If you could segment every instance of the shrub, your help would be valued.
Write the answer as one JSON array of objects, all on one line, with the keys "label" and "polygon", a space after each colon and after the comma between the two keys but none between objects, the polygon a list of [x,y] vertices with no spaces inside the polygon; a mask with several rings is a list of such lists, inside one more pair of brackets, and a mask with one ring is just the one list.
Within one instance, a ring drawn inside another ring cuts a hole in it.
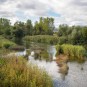
[{"label": "shrub", "polygon": [[6,49],[8,49],[11,45],[12,44],[6,43],[4,45],[5,50]]}]

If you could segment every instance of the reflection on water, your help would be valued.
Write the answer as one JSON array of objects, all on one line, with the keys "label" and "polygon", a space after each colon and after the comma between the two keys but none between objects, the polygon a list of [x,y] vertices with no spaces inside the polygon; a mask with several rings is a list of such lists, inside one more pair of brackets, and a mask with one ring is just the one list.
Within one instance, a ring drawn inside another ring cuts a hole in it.
[{"label": "reflection on water", "polygon": [[[49,53],[49,58],[51,58],[55,59],[55,55],[56,51],[54,46],[48,46],[44,47],[39,45],[39,49],[36,45],[36,47],[33,45],[30,50],[31,50],[31,54],[29,56],[29,61],[27,62],[30,62],[36,65],[40,68],[41,68],[45,69],[52,78],[53,79],[54,87],[87,87],[87,62],[86,62],[83,64],[79,64],[76,62],[72,62],[68,63],[69,69],[68,74],[66,76],[60,73],[59,72],[59,68],[56,63],[55,61],[47,61],[43,59],[41,60],[37,59],[36,61],[34,57],[35,57],[34,54],[35,56],[35,52],[37,52],[37,48],[38,48],[38,52],[40,52],[42,49],[42,51],[46,51],[47,50],[48,55]],[[42,54],[41,56],[43,56]]]},{"label": "reflection on water", "polygon": [[[68,63],[69,67],[69,72],[66,79],[68,82],[69,87],[87,87],[87,62],[83,63],[85,64],[79,64],[74,62],[72,63]],[[83,67],[83,71],[82,69]]]},{"label": "reflection on water", "polygon": [[[40,67],[41,68],[45,69],[48,73],[53,79],[54,85],[54,87],[87,87],[87,62],[86,62],[83,64],[79,64],[75,62],[71,63],[68,63],[69,69],[68,75],[66,76],[62,75],[64,74],[57,73],[59,72],[59,68],[55,62],[54,61],[48,62],[47,62],[44,60],[35,60],[33,55],[31,55],[29,57],[29,62],[30,62]],[[32,54],[34,52],[30,53]],[[83,67],[83,71],[82,69]]]},{"label": "reflection on water", "polygon": [[51,61],[56,58],[55,57],[56,50],[54,46],[51,46],[43,44],[34,44],[30,46],[31,51],[34,51],[35,55],[34,53],[34,58],[37,59],[42,60]]},{"label": "reflection on water", "polygon": [[[29,58],[29,62],[39,66],[39,67],[44,69],[54,78],[56,78],[57,72],[58,74],[58,69],[60,69],[56,66],[58,65],[53,61],[51,62],[47,62],[44,60],[35,60],[33,56],[30,55]],[[60,76],[59,74],[58,78]]]},{"label": "reflection on water", "polygon": [[65,75],[58,73],[59,71],[59,67],[58,67],[56,62],[55,61],[47,62],[44,60],[38,60],[40,59],[35,60],[34,57],[34,53],[35,55],[34,51],[32,51],[30,56],[29,57],[29,63],[31,63],[38,66],[40,68],[41,68],[45,69],[52,78],[54,83],[54,87],[63,87],[60,85],[65,85],[66,81],[65,79]]},{"label": "reflection on water", "polygon": [[23,51],[17,52],[14,54],[17,56],[25,56],[26,54],[26,50]]},{"label": "reflection on water", "polygon": [[[29,63],[31,63],[38,66],[39,68],[42,68],[45,69],[47,72],[53,78],[53,80],[56,85],[56,81],[58,85],[58,82],[57,82],[59,80],[59,81],[63,79],[61,79],[61,74],[58,74],[58,71],[59,71],[59,67],[57,66],[56,62],[52,61],[51,62],[47,62],[45,60],[39,60],[37,59],[37,60],[34,59],[34,55],[32,55],[32,54],[34,54],[34,52],[31,52],[31,55],[29,56]],[[58,78],[58,79],[57,79]],[[59,79],[60,79],[60,80]],[[56,87],[56,86],[55,87]]]}]

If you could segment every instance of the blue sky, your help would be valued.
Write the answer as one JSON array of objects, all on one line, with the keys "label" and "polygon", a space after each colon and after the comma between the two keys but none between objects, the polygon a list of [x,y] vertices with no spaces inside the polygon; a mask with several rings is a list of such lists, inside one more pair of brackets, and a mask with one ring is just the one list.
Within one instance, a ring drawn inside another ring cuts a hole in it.
[{"label": "blue sky", "polygon": [[17,21],[24,21],[24,23],[27,19],[31,19],[33,22],[34,24],[34,22],[39,20],[39,17],[53,17],[55,20],[55,26],[58,26],[60,24],[77,25],[86,25],[87,23],[87,0],[65,0],[67,1],[63,0],[0,0],[0,17],[4,17],[10,19],[12,24],[14,24],[16,20]]},{"label": "blue sky", "polygon": [[61,15],[60,14],[55,12],[51,10],[48,11],[48,16],[56,17],[60,17]]}]

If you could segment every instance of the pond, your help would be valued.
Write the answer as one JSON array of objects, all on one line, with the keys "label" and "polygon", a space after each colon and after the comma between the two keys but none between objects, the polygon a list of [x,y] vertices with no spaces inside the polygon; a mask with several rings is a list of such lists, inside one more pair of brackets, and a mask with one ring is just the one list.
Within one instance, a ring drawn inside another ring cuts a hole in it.
[{"label": "pond", "polygon": [[[30,53],[28,59],[28,63],[31,63],[38,66],[38,67],[46,70],[48,74],[52,77],[53,81],[54,87],[87,87],[87,62],[86,62],[82,64],[80,64],[76,62],[70,62],[67,64],[69,68],[68,73],[67,75],[60,73],[59,72],[59,67],[55,61],[53,61],[55,58],[56,51],[55,46],[40,44],[31,44],[30,47]],[[17,52],[17,55],[23,55],[21,54],[25,55],[26,54],[26,50],[22,52]]]}]

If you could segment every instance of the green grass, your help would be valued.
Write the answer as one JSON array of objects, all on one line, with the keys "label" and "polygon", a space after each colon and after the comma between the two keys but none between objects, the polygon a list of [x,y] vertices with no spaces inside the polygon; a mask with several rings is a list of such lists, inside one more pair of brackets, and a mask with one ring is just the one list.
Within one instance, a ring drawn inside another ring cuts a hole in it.
[{"label": "green grass", "polygon": [[8,48],[10,48],[17,45],[13,42],[7,39],[2,36],[0,36],[0,56],[5,55],[11,52],[13,52]]},{"label": "green grass", "polygon": [[63,54],[68,56],[69,58],[69,60],[77,60],[79,62],[84,61],[84,57],[85,57],[86,50],[83,46],[75,45],[65,44],[61,45],[57,44],[59,45],[56,45],[56,49],[57,51],[56,56],[60,54]]},{"label": "green grass", "polygon": [[0,87],[53,87],[53,84],[51,79],[45,71],[38,68],[38,67],[31,64],[26,65],[28,64],[26,64],[26,60],[22,58],[19,58],[13,57],[11,58],[7,58],[3,59],[5,58],[0,58]]},{"label": "green grass", "polygon": [[0,48],[7,48],[11,46],[16,45],[14,42],[10,41],[9,40],[4,38],[5,37],[0,36]]},{"label": "green grass", "polygon": [[24,46],[20,46],[13,42],[7,39],[2,36],[0,36],[0,54],[2,54],[3,55],[8,53],[12,51],[21,51],[25,49],[25,47]]}]

